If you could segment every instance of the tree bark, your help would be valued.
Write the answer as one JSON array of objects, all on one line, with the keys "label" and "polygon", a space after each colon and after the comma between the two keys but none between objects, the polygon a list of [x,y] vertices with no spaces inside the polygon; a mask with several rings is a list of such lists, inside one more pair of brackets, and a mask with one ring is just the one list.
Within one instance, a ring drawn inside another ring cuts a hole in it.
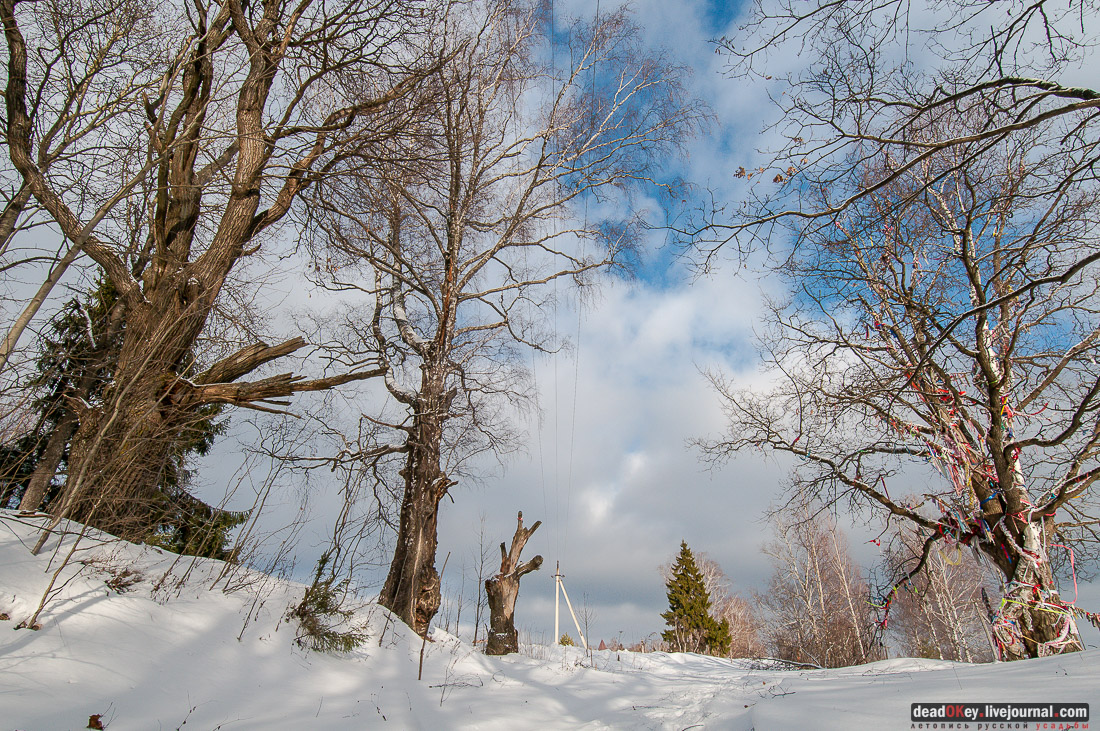
[{"label": "tree bark", "polygon": [[[58,516],[93,521],[96,526],[125,538],[133,538],[133,522],[172,454],[179,431],[195,416],[185,404],[174,403],[170,392],[188,366],[190,352],[203,327],[213,302],[194,278],[183,287],[165,286],[149,292],[150,300],[128,307],[125,333],[111,384],[105,392],[103,404],[82,414],[72,444],[66,494]],[[227,269],[216,278],[215,289],[228,273]],[[86,494],[95,504],[83,500]]]},{"label": "tree bark", "polygon": [[401,475],[405,482],[396,546],[390,570],[378,601],[422,636],[426,636],[431,622],[441,602],[440,581],[435,565],[439,504],[451,486],[456,485],[442,469],[441,450],[443,431],[455,394],[454,390],[446,391],[445,370],[441,367],[424,366],[420,394],[414,403],[415,414],[408,438],[408,455]]},{"label": "tree bark", "polygon": [[1083,650],[1079,632],[1070,607],[1061,601],[1046,553],[1039,538],[1040,527],[1036,523],[1028,522],[1020,533],[1022,549],[1010,564],[1003,556],[997,563],[1010,583],[1002,601],[1002,606],[993,627],[993,633],[1001,659],[1006,661],[1033,658]]},{"label": "tree bark", "polygon": [[504,543],[500,543],[501,557],[500,573],[484,582],[490,610],[490,629],[486,649],[487,655],[502,655],[518,652],[518,634],[514,624],[514,610],[519,591],[520,579],[526,574],[539,569],[544,559],[540,554],[528,562],[519,564],[520,553],[530,537],[541,524],[539,520],[528,529],[524,529],[522,512],[518,512],[517,528],[512,540],[511,549],[507,551]]}]

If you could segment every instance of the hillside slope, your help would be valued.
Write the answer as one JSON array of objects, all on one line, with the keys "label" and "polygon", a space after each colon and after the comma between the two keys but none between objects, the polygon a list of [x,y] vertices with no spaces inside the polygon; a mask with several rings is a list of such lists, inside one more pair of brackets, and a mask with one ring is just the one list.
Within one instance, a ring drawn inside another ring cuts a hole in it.
[{"label": "hillside slope", "polygon": [[85,728],[94,713],[110,731],[165,729],[348,729],[360,728],[495,729],[587,728],[866,729],[908,728],[911,702],[1084,701],[1100,698],[1097,651],[1009,665],[972,666],[938,661],[901,659],[830,671],[768,672],[749,669],[745,664],[689,654],[595,652],[591,659],[575,648],[530,646],[524,654],[492,659],[437,629],[425,650],[423,680],[417,680],[421,641],[378,606],[364,605],[354,621],[365,624],[369,641],[346,656],[303,651],[296,642],[297,623],[285,621],[287,607],[299,600],[304,587],[254,573],[236,577],[237,590],[224,592],[224,581],[210,588],[225,565],[218,561],[184,559],[157,549],[110,540],[107,536],[86,537],[57,581],[58,590],[41,617],[41,629],[11,631],[35,609],[54,569],[72,544],[52,540],[39,557],[29,555],[40,521],[0,511],[0,610],[11,618],[0,623],[0,707],[0,730],[37,731]]}]

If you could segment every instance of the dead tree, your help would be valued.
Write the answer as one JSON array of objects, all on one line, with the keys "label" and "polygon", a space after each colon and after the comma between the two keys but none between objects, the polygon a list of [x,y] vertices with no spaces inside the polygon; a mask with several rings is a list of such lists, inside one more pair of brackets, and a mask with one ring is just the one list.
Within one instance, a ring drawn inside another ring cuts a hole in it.
[{"label": "dead tree", "polygon": [[537,520],[528,530],[523,527],[523,515],[519,511],[517,528],[512,540],[511,548],[507,551],[504,541],[500,545],[502,559],[500,573],[484,582],[490,611],[490,630],[486,647],[486,655],[503,655],[518,652],[518,635],[514,623],[514,611],[522,576],[540,568],[544,558],[540,555],[521,565],[519,560],[522,549],[542,522]]}]

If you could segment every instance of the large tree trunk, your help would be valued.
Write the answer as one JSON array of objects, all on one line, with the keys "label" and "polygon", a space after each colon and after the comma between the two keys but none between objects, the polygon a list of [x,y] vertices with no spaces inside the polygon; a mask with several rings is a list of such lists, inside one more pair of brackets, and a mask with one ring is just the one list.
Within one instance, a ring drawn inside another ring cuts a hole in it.
[{"label": "large tree trunk", "polygon": [[439,500],[428,486],[418,480],[413,484],[407,486],[402,504],[397,542],[390,570],[379,598],[379,603],[393,612],[404,622],[422,636],[426,634],[441,602],[440,579],[435,567]]},{"label": "large tree trunk", "polygon": [[1006,661],[1033,658],[1084,650],[1071,609],[1060,599],[1047,554],[1043,549],[1039,534],[1039,524],[1032,522],[1026,524],[1020,532],[1020,555],[1011,561],[1003,552],[995,561],[1009,583],[1000,611],[995,616],[993,632],[1001,659]]},{"label": "large tree trunk", "polygon": [[441,449],[444,427],[455,392],[445,390],[446,383],[442,368],[424,367],[420,395],[415,404],[416,413],[408,438],[408,456],[401,474],[405,482],[396,546],[390,570],[379,598],[379,603],[393,612],[420,635],[425,636],[441,602],[440,579],[435,567],[439,503],[454,483],[447,476],[441,467]]},{"label": "large tree trunk", "polygon": [[540,568],[543,561],[541,554],[525,564],[519,564],[520,553],[530,537],[541,524],[539,520],[529,529],[524,529],[522,512],[518,512],[517,528],[512,540],[511,549],[507,551],[504,543],[500,543],[501,557],[500,573],[484,582],[490,610],[490,629],[486,649],[487,655],[502,655],[518,652],[518,636],[514,621],[514,611],[522,576]]},{"label": "large tree trunk", "polygon": [[144,528],[145,509],[159,479],[174,450],[180,430],[195,413],[188,405],[176,403],[173,388],[178,386],[190,352],[211,308],[210,296],[198,298],[198,284],[193,278],[187,287],[159,287],[151,301],[130,310],[119,356],[103,405],[80,413],[80,425],[73,437],[66,488],[57,516],[76,518],[125,538],[139,537]]}]

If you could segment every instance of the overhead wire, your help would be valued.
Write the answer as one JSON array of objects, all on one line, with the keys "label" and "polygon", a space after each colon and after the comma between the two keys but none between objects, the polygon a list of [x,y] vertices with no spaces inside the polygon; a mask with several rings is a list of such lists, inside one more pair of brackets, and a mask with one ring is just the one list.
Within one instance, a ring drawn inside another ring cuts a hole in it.
[{"label": "overhead wire", "polygon": [[[577,322],[576,339],[574,362],[573,399],[571,413],[569,458],[567,474],[566,513],[565,520],[566,540],[568,540],[568,526],[570,519],[573,484],[573,466],[575,451],[576,421],[576,411],[579,387],[579,366],[581,354],[582,303],[579,289],[576,299]],[[591,70],[590,115],[595,120],[595,101],[596,103],[598,50],[593,55]],[[591,43],[595,49],[599,24],[600,0],[596,2]],[[587,236],[589,225],[589,196],[586,191],[584,198],[584,220],[583,231]]]}]

